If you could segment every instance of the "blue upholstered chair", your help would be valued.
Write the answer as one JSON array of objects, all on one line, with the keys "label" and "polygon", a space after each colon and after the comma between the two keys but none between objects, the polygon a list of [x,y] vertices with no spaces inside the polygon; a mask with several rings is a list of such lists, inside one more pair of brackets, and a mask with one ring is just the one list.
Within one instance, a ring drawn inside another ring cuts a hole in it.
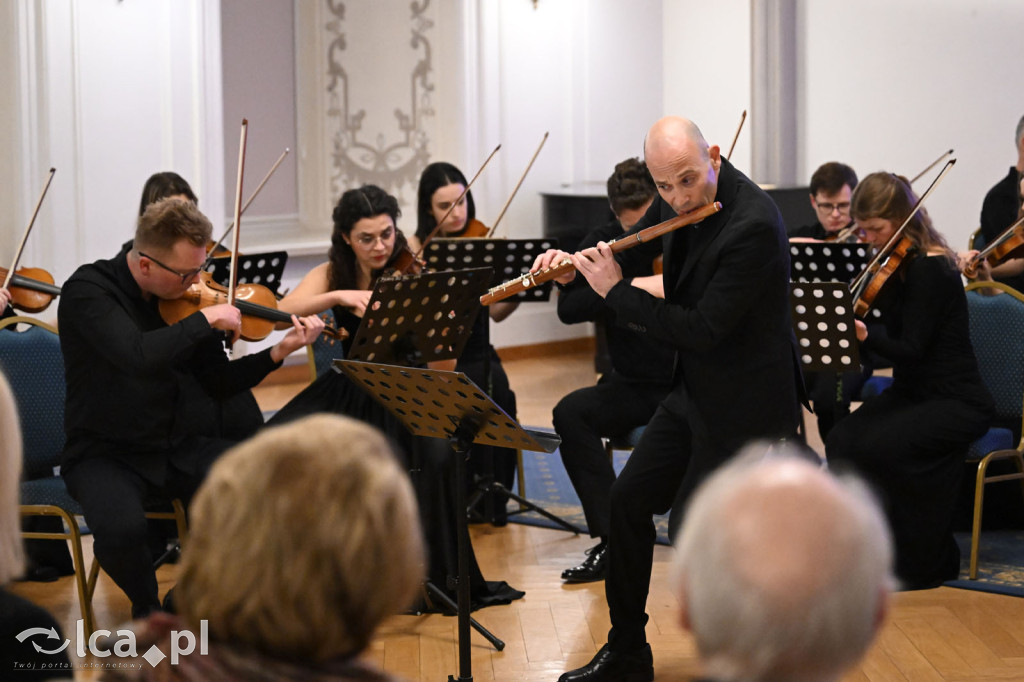
[{"label": "blue upholstered chair", "polygon": [[[314,381],[325,372],[331,369],[333,359],[344,359],[344,354],[341,341],[322,333],[312,344],[307,346],[307,358],[310,375],[310,382]],[[334,313],[329,309],[320,315],[327,326],[336,328]]]},{"label": "blue upholstered chair", "polygon": [[[65,530],[61,532],[24,532],[23,538],[70,541],[72,557],[84,628],[87,635],[95,631],[95,620],[91,603],[99,568],[95,560],[87,578],[84,563],[80,528],[77,520],[83,513],[81,507],[70,495],[59,473],[60,456],[64,445],[65,382],[63,360],[56,328],[32,318],[24,317],[11,317],[0,321],[0,367],[9,382],[18,408],[23,444],[23,480],[20,487],[21,516],[57,516],[62,519]],[[148,518],[176,519],[180,539],[184,539],[186,531],[184,509],[179,500],[173,500],[173,511],[156,511],[147,513]]]},{"label": "blue upholstered chair", "polygon": [[[983,380],[994,400],[997,418],[1004,420],[1020,420],[1024,428],[1024,295],[1001,283],[974,282],[967,285],[967,296],[970,319],[970,335]],[[968,461],[978,461],[976,478],[969,577],[976,580],[977,574],[978,548],[981,527],[984,489],[986,483],[1010,480],[1021,480],[1024,492],[1024,438],[1014,446],[1011,430],[1003,428],[992,428],[981,438],[971,444],[967,455]],[[1017,472],[1000,475],[987,475],[989,465],[996,460],[1012,460]],[[980,289],[993,288],[1003,292],[998,295],[987,295]]]}]

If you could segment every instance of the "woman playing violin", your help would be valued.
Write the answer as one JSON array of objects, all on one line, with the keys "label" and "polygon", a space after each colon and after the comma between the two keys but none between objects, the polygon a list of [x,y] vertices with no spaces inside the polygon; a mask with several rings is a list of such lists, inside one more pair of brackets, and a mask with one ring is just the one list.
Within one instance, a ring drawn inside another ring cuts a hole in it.
[{"label": "woman playing violin", "polygon": [[[280,308],[291,313],[316,314],[333,309],[337,325],[350,331],[349,342],[353,338],[368,304],[376,281],[392,255],[405,245],[405,238],[396,225],[400,212],[397,200],[379,187],[367,185],[344,192],[333,212],[334,225],[328,261],[312,269],[293,291],[278,303]],[[378,427],[398,443],[407,469],[417,468],[420,473],[416,485],[428,548],[428,579],[446,592],[447,577],[457,575],[457,530],[452,486],[454,458],[446,442],[442,439],[413,437],[389,412],[343,374],[326,372],[275,415],[270,424],[286,422],[317,412],[334,412],[348,415]],[[524,595],[502,583],[485,583],[471,550],[470,573],[472,598],[475,604],[507,603]],[[411,461],[414,454],[420,459],[416,468]]]},{"label": "woman playing violin", "polygon": [[[934,587],[959,575],[959,552],[952,533],[954,502],[958,494],[964,452],[971,441],[985,433],[991,418],[992,400],[982,382],[969,337],[966,299],[954,255],[922,207],[905,228],[901,237],[909,241],[909,249],[900,267],[880,289],[874,306],[881,312],[883,323],[869,326],[857,319],[857,336],[863,348],[893,363],[893,385],[836,424],[825,443],[829,464],[847,463],[861,471],[879,490],[893,529],[897,552],[896,571],[904,586],[911,589]],[[874,173],[863,179],[853,193],[851,212],[870,245],[883,246],[911,213],[917,200],[906,179],[889,173]]]},{"label": "woman playing violin", "polygon": [[[452,210],[452,206],[463,194],[467,185],[466,178],[458,168],[447,162],[436,162],[427,166],[421,175],[418,191],[417,240],[426,239],[443,218],[437,236],[447,238],[472,237],[485,237],[487,230],[475,217],[475,203],[470,190]],[[471,335],[455,367],[457,371],[463,372],[497,402],[504,411],[514,418],[516,414],[515,396],[499,357],[489,341],[488,317],[497,322],[504,320],[518,307],[518,301],[505,301],[488,306],[477,315]],[[495,480],[511,490],[515,474],[516,451],[508,448],[492,448],[476,445],[469,460],[467,485],[474,489],[474,477],[490,475],[492,466]],[[488,520],[497,525],[504,525],[507,519],[506,500],[496,498],[487,502],[492,512]]]}]

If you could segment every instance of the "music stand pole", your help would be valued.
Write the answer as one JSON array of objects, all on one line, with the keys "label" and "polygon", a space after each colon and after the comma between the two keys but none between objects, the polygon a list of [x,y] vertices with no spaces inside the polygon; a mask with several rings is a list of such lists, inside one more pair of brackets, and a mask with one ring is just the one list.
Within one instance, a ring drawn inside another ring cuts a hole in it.
[{"label": "music stand pole", "polygon": [[[465,459],[471,443],[498,444],[552,452],[560,441],[557,436],[523,429],[488,396],[461,372],[400,367],[349,360],[335,360],[335,365],[396,417],[415,436],[448,439],[457,454],[456,475],[465,477]],[[472,680],[470,646],[470,597],[468,543],[468,523],[465,511],[465,489],[461,485],[456,488],[455,501],[458,532],[458,567],[457,589],[459,622],[458,633],[460,672],[458,679],[449,675],[450,682],[456,679],[465,682]]]}]

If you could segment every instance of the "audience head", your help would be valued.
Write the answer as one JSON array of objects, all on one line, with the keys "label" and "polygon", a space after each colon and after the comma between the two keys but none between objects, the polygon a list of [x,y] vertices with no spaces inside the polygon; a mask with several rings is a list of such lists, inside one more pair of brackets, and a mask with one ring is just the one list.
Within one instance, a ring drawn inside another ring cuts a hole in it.
[{"label": "audience head", "polygon": [[719,146],[709,146],[698,127],[690,120],[679,117],[665,117],[656,122],[649,131],[645,143],[645,161],[659,193],[664,201],[670,205],[677,214],[683,214],[712,202],[716,194],[721,160]]},{"label": "audience head", "polygon": [[395,250],[405,246],[405,238],[397,228],[397,219],[401,214],[397,199],[376,185],[365,185],[359,188],[346,191],[339,200],[333,211],[332,245],[329,252],[331,289],[357,289],[357,272],[372,273],[380,271],[388,262]]},{"label": "audience head", "polygon": [[148,206],[158,200],[170,197],[174,197],[187,200],[197,205],[197,198],[187,181],[176,173],[168,171],[156,173],[150,176],[144,185],[139,210],[139,216],[142,216]]},{"label": "audience head", "polygon": [[320,414],[265,431],[229,451],[214,465],[191,505],[191,533],[183,555],[176,602],[183,619],[193,626],[206,619],[211,639],[229,646],[283,659],[320,662],[355,656],[365,648],[381,621],[412,603],[422,574],[423,546],[415,500],[408,477],[398,464],[386,438],[371,426],[348,417]]},{"label": "audience head", "polygon": [[611,209],[622,226],[624,230],[629,230],[646,212],[657,193],[657,189],[644,161],[637,158],[629,158],[617,164],[612,175],[607,179],[607,193]]},{"label": "audience head", "polygon": [[[904,223],[918,201],[907,178],[886,172],[875,172],[860,181],[853,193],[851,201],[851,215],[864,234],[867,242],[877,247],[884,246],[899,227]],[[903,233],[922,252],[943,251],[952,259],[952,254],[944,238],[934,228],[926,208],[922,207],[908,223]]]},{"label": "audience head", "polygon": [[862,657],[883,622],[892,585],[892,540],[884,515],[864,485],[851,478],[836,478],[809,461],[786,451],[765,455],[765,445],[752,446],[710,476],[693,496],[676,542],[676,575],[685,626],[693,632],[707,676],[720,680],[805,682],[837,679]]},{"label": "audience head", "polygon": [[858,180],[856,173],[850,166],[837,162],[829,162],[820,166],[812,175],[810,182],[810,200],[819,222],[829,233],[837,232],[851,223],[850,210],[852,191],[857,186]]},{"label": "audience head", "polygon": [[18,510],[22,454],[21,432],[16,403],[6,378],[0,372],[0,585],[4,585],[22,574],[24,569],[24,558],[21,535],[20,515]]},{"label": "audience head", "polygon": [[[416,236],[421,242],[426,239],[464,191],[468,184],[465,175],[455,166],[446,162],[436,162],[427,166],[421,174],[418,190]],[[471,192],[467,192],[460,203],[448,215],[438,236],[455,236],[464,231],[469,222],[475,219],[475,203]]]}]

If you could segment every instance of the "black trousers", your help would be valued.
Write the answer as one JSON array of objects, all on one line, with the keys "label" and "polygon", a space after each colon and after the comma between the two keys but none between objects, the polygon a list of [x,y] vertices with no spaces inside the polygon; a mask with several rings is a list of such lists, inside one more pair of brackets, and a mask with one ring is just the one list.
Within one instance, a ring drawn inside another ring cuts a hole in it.
[{"label": "black trousers", "polygon": [[553,422],[555,430],[562,439],[560,452],[565,469],[581,502],[591,537],[608,538],[610,531],[610,492],[615,479],[615,472],[606,452],[602,438],[624,436],[633,429],[647,424],[669,391],[669,387],[628,381],[618,374],[611,373],[603,375],[597,385],[576,390],[563,397],[553,410]]},{"label": "black trousers", "polygon": [[196,438],[187,441],[188,457],[193,473],[180,470],[173,465],[174,453],[169,453],[166,473],[159,482],[148,479],[123,462],[113,458],[97,456],[80,460],[62,473],[69,492],[82,506],[86,522],[94,536],[94,554],[100,565],[131,600],[133,617],[138,617],[160,606],[157,582],[148,540],[149,528],[144,514],[147,505],[178,498],[187,505],[215,460],[235,442],[221,439]]},{"label": "black trousers", "polygon": [[609,634],[609,646],[615,652],[629,652],[646,644],[645,629],[648,617],[645,611],[650,582],[656,533],[653,515],[666,513],[675,501],[684,502],[686,495],[678,494],[683,490],[692,490],[701,478],[726,459],[729,454],[712,451],[707,443],[695,448],[695,439],[685,413],[686,407],[670,396],[658,408],[645,429],[640,441],[611,489],[611,531],[608,544],[608,570],[605,585],[612,628]]},{"label": "black trousers", "polygon": [[945,398],[914,401],[889,389],[864,404],[835,426],[826,443],[826,456],[832,469],[852,469],[864,476],[879,495],[892,529],[896,552],[896,573],[906,589],[933,588],[948,579],[955,579],[959,572],[959,551],[953,536],[954,516],[966,449],[971,441],[985,433],[990,418],[987,413],[960,400]]}]

